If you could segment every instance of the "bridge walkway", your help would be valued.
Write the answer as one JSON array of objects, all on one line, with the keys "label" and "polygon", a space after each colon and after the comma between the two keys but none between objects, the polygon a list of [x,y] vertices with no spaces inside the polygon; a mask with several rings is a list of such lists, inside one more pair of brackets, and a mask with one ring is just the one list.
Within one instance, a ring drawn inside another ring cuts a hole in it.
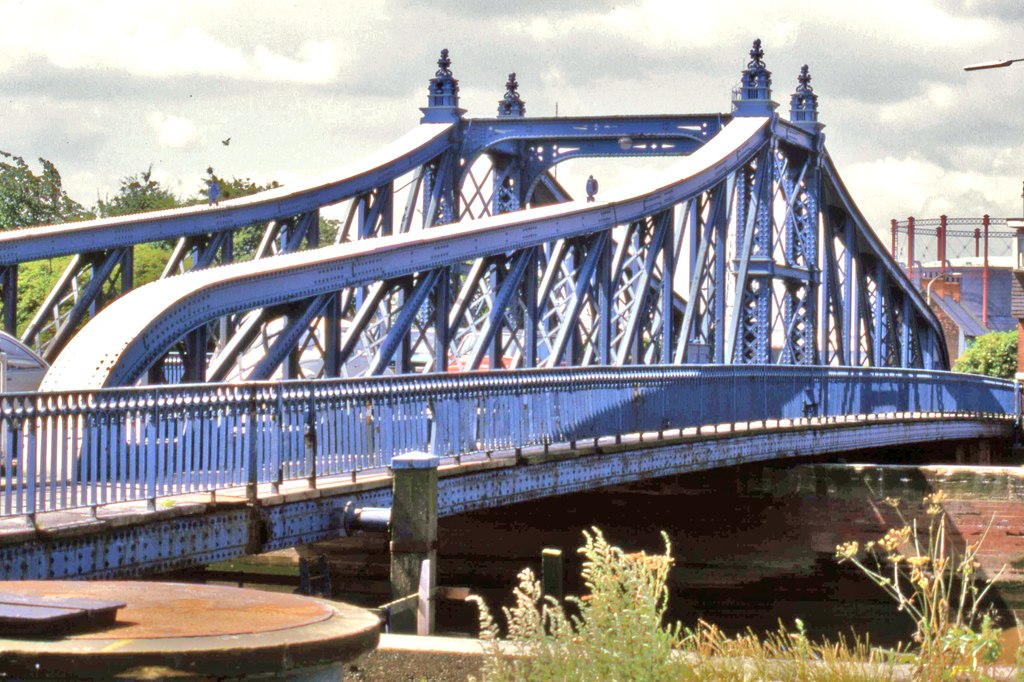
[{"label": "bridge walkway", "polygon": [[[167,571],[346,535],[346,508],[391,506],[391,474],[387,467],[339,475],[258,485],[255,504],[244,487],[170,496],[153,504],[144,500],[0,518],[0,579],[24,579],[44,577],[112,577]],[[889,445],[984,439],[1010,439],[1014,420],[1006,415],[953,415],[930,412],[894,413],[770,420],[627,434],[539,446],[441,458],[438,512],[444,516],[616,484],[759,461],[827,455]]]}]

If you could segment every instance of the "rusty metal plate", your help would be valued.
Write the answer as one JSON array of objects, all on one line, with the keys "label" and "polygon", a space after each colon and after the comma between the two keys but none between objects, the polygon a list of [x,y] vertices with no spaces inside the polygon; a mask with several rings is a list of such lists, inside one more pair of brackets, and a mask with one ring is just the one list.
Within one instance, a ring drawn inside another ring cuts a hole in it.
[{"label": "rusty metal plate", "polygon": [[65,581],[12,581],[3,583],[5,592],[34,597],[117,600],[125,603],[112,626],[102,631],[69,635],[74,639],[150,639],[251,634],[289,629],[327,620],[334,614],[329,605],[296,595],[266,592],[222,586],[122,581],[87,582]]},{"label": "rusty metal plate", "polygon": [[117,611],[125,606],[124,602],[112,600],[84,599],[80,597],[49,595],[42,596],[0,592],[0,635],[18,636],[47,635],[77,631],[106,629],[115,621]]}]

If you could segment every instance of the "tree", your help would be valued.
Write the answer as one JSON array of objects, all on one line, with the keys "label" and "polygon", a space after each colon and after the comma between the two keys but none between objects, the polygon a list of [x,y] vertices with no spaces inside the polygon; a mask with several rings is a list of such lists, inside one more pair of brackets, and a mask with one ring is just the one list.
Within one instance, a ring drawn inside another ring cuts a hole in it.
[{"label": "tree", "polygon": [[82,205],[68,197],[63,188],[61,175],[52,162],[42,158],[38,159],[42,169],[42,174],[36,175],[22,157],[0,150],[0,229],[7,229],[80,220],[93,216]]},{"label": "tree", "polygon": [[972,345],[957,360],[953,366],[953,371],[1013,379],[1017,366],[1017,330],[1003,332],[994,332],[978,337]]},{"label": "tree", "polygon": [[[207,167],[207,177],[198,193],[202,201],[207,201],[209,194],[209,186],[215,180],[220,188],[219,200],[223,201],[250,195],[267,190],[279,188],[281,186],[276,180],[262,185],[247,178],[233,177],[229,180],[216,175],[212,167]],[[261,224],[253,224],[235,231],[233,248],[235,260],[248,260],[254,256],[264,233],[265,225]]]},{"label": "tree", "polygon": [[181,200],[157,181],[152,178],[152,165],[145,171],[123,177],[118,193],[111,199],[105,200],[101,199],[97,200],[97,212],[102,217],[127,215],[148,211],[174,208],[183,205]]}]

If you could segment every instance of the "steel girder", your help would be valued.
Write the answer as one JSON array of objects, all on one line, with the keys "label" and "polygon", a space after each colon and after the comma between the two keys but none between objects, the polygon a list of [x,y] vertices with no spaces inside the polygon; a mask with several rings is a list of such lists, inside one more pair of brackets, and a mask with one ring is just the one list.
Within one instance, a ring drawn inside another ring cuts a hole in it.
[{"label": "steel girder", "polygon": [[[838,364],[919,367],[944,367],[938,326],[900,272],[885,258],[813,137],[775,118],[768,126],[739,143],[745,152],[724,159],[703,149],[689,158],[699,166],[687,182],[612,204],[568,204],[567,209],[591,227],[566,233],[556,227],[566,220],[547,208],[519,212],[499,222],[510,243],[498,248],[489,226],[497,217],[461,222],[454,232],[439,228],[436,237],[382,236],[349,267],[340,251],[338,267],[354,275],[334,291],[301,285],[272,304],[298,322],[278,328],[288,342],[263,345],[274,361],[292,357],[291,366],[321,377],[329,366],[343,376],[508,367],[651,364],[669,361],[750,364]],[[439,221],[459,207],[454,188],[441,180],[457,166],[453,155],[425,165],[421,189],[423,214]],[[235,315],[266,315],[240,300],[219,305]],[[410,255],[397,263],[383,255],[393,244]],[[677,286],[688,303],[665,314],[666,303],[678,300]],[[260,363],[259,377],[269,376],[270,360]],[[725,128],[749,129],[755,124],[734,122]],[[321,311],[336,309],[337,324]],[[320,359],[307,359],[311,347]],[[261,294],[245,300],[268,300]]]},{"label": "steel girder", "polygon": [[[585,208],[575,209],[569,213],[578,213],[584,224],[600,225],[602,229],[584,228],[579,232],[560,233],[558,227],[564,220],[547,217],[542,219],[552,237],[550,241],[545,238],[532,237],[524,240],[523,236],[513,237],[516,222],[533,220],[532,212],[523,212],[524,218],[500,229],[498,233],[490,233],[476,237],[471,235],[472,226],[461,230],[458,250],[445,249],[429,259],[434,268],[410,267],[421,260],[417,257],[407,259],[395,272],[394,276],[347,279],[351,284],[361,288],[368,286],[377,293],[373,296],[364,296],[360,303],[360,291],[349,297],[360,305],[360,310],[350,323],[349,338],[361,331],[357,328],[375,319],[391,322],[385,324],[388,330],[376,335],[379,340],[396,334],[390,330],[400,316],[402,325],[411,326],[415,321],[421,328],[428,319],[434,318],[436,327],[441,326],[436,323],[442,316],[425,308],[415,315],[401,315],[398,297],[412,291],[413,283],[406,279],[411,274],[420,279],[426,271],[437,267],[451,267],[450,283],[452,291],[460,291],[460,298],[453,304],[453,308],[461,309],[468,304],[471,311],[474,307],[473,302],[488,295],[465,285],[468,279],[471,285],[476,278],[472,273],[482,271],[483,266],[474,267],[473,262],[482,258],[491,258],[495,264],[506,261],[499,266],[504,268],[518,248],[510,247],[495,249],[495,245],[505,239],[512,239],[516,247],[540,246],[542,251],[554,252],[555,258],[549,257],[544,265],[545,273],[536,276],[542,287],[550,287],[554,292],[551,302],[538,295],[537,309],[543,309],[532,317],[537,320],[532,333],[538,337],[536,348],[547,345],[550,351],[560,356],[568,351],[572,357],[581,357],[588,339],[593,336],[584,328],[574,332],[568,325],[586,324],[594,318],[591,276],[601,259],[600,250],[611,243],[611,232],[618,224],[614,217],[607,215],[608,205],[585,204]],[[689,165],[694,172],[678,182],[659,190],[617,203],[614,210],[624,216],[635,215],[636,219],[627,219],[624,224],[653,219],[656,215],[672,208],[687,197],[686,193],[692,191],[701,192],[708,183],[715,184],[732,172],[731,167],[736,162],[734,157],[719,158],[715,152],[708,152],[711,166],[702,166],[698,159]],[[763,144],[752,139],[764,134],[764,122],[744,123],[718,145],[719,149],[731,149],[738,144],[744,151],[752,145]],[[297,290],[291,288],[271,291],[250,287],[245,299],[252,301],[284,302],[302,300],[305,296],[296,296]],[[378,272],[389,272],[381,267],[390,262],[387,258],[377,258],[380,248],[387,248],[391,241],[407,242],[405,234],[376,240],[371,259],[379,264],[373,268]],[[245,303],[225,299],[219,304],[228,304],[223,310],[232,314],[238,314],[254,309]],[[232,269],[220,268],[200,278],[211,283],[218,280]],[[298,289],[316,296],[330,291],[326,290],[314,290],[309,287],[310,282],[304,282]],[[491,271],[486,278],[481,277],[478,281],[496,281],[504,275],[500,271]],[[437,357],[446,355],[445,349],[435,348],[433,354],[434,366],[440,366]],[[512,302],[523,300],[524,296],[513,296],[506,293],[502,299]],[[635,241],[641,249],[647,249],[647,236]],[[520,334],[507,331],[500,337],[505,341]],[[661,258],[660,249],[648,249],[654,258]],[[516,315],[510,313],[512,330],[517,328]],[[189,329],[195,329],[204,322],[196,319],[195,323],[189,323]],[[622,269],[627,274],[641,271],[631,266]],[[430,334],[421,334],[421,342],[430,343]],[[433,237],[417,236],[416,241],[433,241]],[[211,290],[205,298],[212,303],[216,297]],[[621,319],[627,314],[614,310],[613,315]],[[345,281],[345,270],[334,273],[343,276],[335,281]],[[329,279],[311,283],[318,287],[326,284]],[[178,286],[167,291],[183,293]],[[182,338],[171,331],[172,326],[164,331],[175,334],[175,339]],[[447,233],[436,235],[441,239],[447,239]],[[524,274],[525,279],[532,280],[535,276]],[[344,287],[333,291],[343,295]],[[533,294],[525,294],[526,299],[537,294],[536,289]],[[353,345],[343,341],[346,349]],[[472,254],[473,258],[467,261],[465,257]],[[575,218],[567,224],[577,224]],[[641,325],[634,325],[635,330],[641,329]],[[475,253],[473,243],[479,246]],[[451,338],[449,346],[457,340]],[[657,235],[657,229],[649,234]],[[428,235],[427,231],[416,235]],[[610,233],[602,237],[601,232]]]},{"label": "steel girder", "polygon": [[[111,300],[134,286],[133,249],[140,244],[171,241],[176,242],[163,269],[163,277],[234,260],[233,240],[241,230],[254,227],[263,231],[255,257],[263,257],[318,245],[320,208],[348,201],[352,209],[338,239],[351,239],[390,234],[393,221],[406,226],[413,220],[411,208],[398,219],[391,212],[395,182],[411,176],[414,189],[418,186],[425,166],[437,165],[437,158],[449,156],[458,128],[449,124],[423,125],[389,147],[328,177],[302,186],[275,189],[212,206],[198,206],[62,225],[21,229],[0,234],[0,286],[3,290],[4,328],[14,334],[17,326],[17,272],[19,264],[42,259],[71,255],[71,260],[25,330],[22,338],[51,361],[83,321]],[[219,346],[227,342],[221,337],[229,331],[220,326],[209,337]]]},{"label": "steel girder", "polygon": [[870,228],[852,200],[830,158],[824,154],[820,169],[822,194],[819,198],[823,228],[823,275],[818,300],[822,320],[819,338],[823,364],[889,367],[916,367],[928,369],[948,369],[949,362],[940,325],[922,295],[888,254],[875,232]]},{"label": "steel girder", "polygon": [[[358,229],[358,238],[378,237],[413,230],[413,208],[419,196],[421,224],[425,228],[462,219],[473,219],[572,199],[546,169],[574,155],[680,155],[694,151],[722,127],[722,115],[707,116],[625,117],[611,121],[591,118],[561,119],[523,125],[516,119],[503,119],[500,124],[472,119],[465,123],[462,144],[424,165],[411,180],[406,191],[406,207],[395,231],[386,202],[394,201],[395,189],[385,188],[356,197],[335,243],[346,243]],[[536,366],[535,350],[524,354],[522,340],[513,335],[505,345],[513,348],[516,356],[512,361],[501,360],[502,324],[493,313],[484,333],[492,347],[486,354],[474,339],[491,307],[490,299],[504,267],[484,261],[462,264],[444,278],[448,294],[432,294],[427,308],[409,324],[400,340],[391,327],[395,311],[404,306],[402,288],[395,282],[377,291],[370,304],[382,306],[371,314],[365,291],[340,294],[327,315],[312,321],[309,333],[300,338],[287,364],[276,367],[259,360],[259,374],[252,363],[230,364],[267,351],[282,326],[271,315],[250,313],[249,320],[260,319],[263,332],[254,335],[252,321],[239,328],[239,337],[220,344],[206,379],[288,377],[357,376],[373,367],[384,372],[384,367],[372,362],[385,335],[395,340],[399,367],[408,367],[414,355],[420,369],[447,368],[449,356],[438,358],[434,350],[438,327],[424,324],[428,316],[458,317],[478,315],[476,323],[469,321],[461,331],[450,320],[444,337],[457,346],[449,355],[460,368],[476,368],[498,362],[518,367],[522,355],[528,366]],[[660,268],[643,278],[654,294],[667,290],[661,283]],[[686,308],[681,296],[668,294],[676,317]],[[542,249],[536,256],[545,268],[552,249]],[[339,345],[325,336],[346,340],[343,354],[332,350]],[[359,321],[344,332],[346,314]],[[557,154],[556,146],[567,141],[572,146]],[[487,270],[487,279],[481,282],[477,277]],[[456,302],[458,312],[445,308]],[[512,290],[505,284],[506,301]],[[537,134],[550,136],[538,142]],[[557,262],[562,250],[555,248]],[[550,138],[562,134],[566,140]]]},{"label": "steel girder", "polygon": [[500,117],[493,119],[473,119],[467,123],[461,152],[464,173],[468,173],[478,159],[485,154],[495,159],[495,186],[505,186],[508,178],[506,159],[516,159],[515,187],[519,189],[514,202],[523,207],[530,199],[540,179],[557,164],[573,158],[590,157],[658,156],[690,154],[715,135],[730,118],[725,114],[704,115],[618,116],[549,118]]}]

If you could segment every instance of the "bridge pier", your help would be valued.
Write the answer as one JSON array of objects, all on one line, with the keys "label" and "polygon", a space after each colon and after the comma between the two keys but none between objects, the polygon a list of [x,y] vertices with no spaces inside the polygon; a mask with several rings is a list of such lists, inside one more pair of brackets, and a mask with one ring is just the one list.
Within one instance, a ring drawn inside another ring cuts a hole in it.
[{"label": "bridge pier", "polygon": [[966,441],[957,445],[955,453],[956,464],[987,465],[992,465],[992,443],[988,440],[978,440],[974,441]]}]

